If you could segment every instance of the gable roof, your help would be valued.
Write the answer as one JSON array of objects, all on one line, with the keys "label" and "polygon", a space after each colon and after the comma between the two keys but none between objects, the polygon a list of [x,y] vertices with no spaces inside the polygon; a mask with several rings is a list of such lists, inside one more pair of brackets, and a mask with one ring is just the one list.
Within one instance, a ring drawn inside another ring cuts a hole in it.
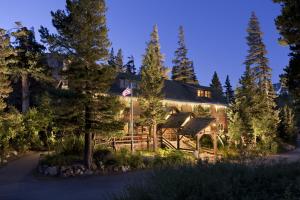
[{"label": "gable roof", "polygon": [[188,112],[179,112],[174,114],[173,114],[167,119],[165,123],[161,124],[160,128],[181,128],[181,126],[185,121],[186,119],[192,115],[192,113]]},{"label": "gable roof", "polygon": [[191,118],[187,123],[181,130],[180,132],[183,134],[188,135],[194,136],[202,130],[204,129],[216,120],[213,118]]},{"label": "gable roof", "polygon": [[[178,81],[170,80],[165,80],[164,82],[164,86],[162,92],[165,99],[170,100],[186,102],[201,103],[212,103],[221,104],[225,105],[225,99],[221,97],[219,98],[211,97],[213,98],[199,97],[197,95],[197,90],[204,90],[209,91],[213,93],[214,92],[212,88],[206,86],[186,84]],[[123,73],[119,73],[116,78],[115,81],[109,91],[111,93],[117,95],[121,95],[121,94],[124,89],[125,88],[120,88],[120,79],[134,80],[132,81],[137,82],[141,81],[141,76],[139,75],[134,75]],[[138,96],[135,94],[138,92],[134,92],[134,96]]]}]

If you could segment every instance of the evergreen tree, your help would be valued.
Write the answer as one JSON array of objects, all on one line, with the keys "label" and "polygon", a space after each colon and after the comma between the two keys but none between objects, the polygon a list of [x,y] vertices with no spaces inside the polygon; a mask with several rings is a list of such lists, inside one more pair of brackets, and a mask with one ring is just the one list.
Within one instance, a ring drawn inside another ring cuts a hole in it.
[{"label": "evergreen tree", "polygon": [[114,49],[112,47],[109,55],[108,64],[116,68],[115,64],[116,66],[115,61],[116,63],[115,59],[116,59],[114,52]]},{"label": "evergreen tree", "polygon": [[229,78],[229,76],[227,75],[224,87],[225,89],[225,94],[226,100],[228,104],[232,103],[234,100],[234,92],[231,85]]},{"label": "evergreen tree", "polygon": [[262,36],[263,34],[260,29],[258,18],[256,16],[254,12],[252,12],[248,26],[247,33],[248,31],[248,36],[246,37],[248,46],[249,46],[248,54],[246,58],[245,64],[249,66],[253,69],[256,80],[259,85],[259,88],[267,94],[270,89],[270,84],[272,85],[269,81],[271,77],[271,70],[269,66],[268,65],[268,60],[266,57],[266,52],[267,54],[266,48],[262,40]]},{"label": "evergreen tree", "polygon": [[281,5],[281,15],[276,18],[276,24],[277,28],[282,36],[280,39],[281,44],[285,45],[289,45],[291,51],[289,65],[285,69],[284,75],[286,84],[290,93],[293,97],[294,101],[294,105],[296,109],[295,111],[298,127],[300,127],[300,67],[299,69],[300,63],[300,20],[299,15],[300,11],[300,4],[299,0],[291,1],[293,0],[272,0]]},{"label": "evergreen tree", "polygon": [[216,99],[221,100],[223,99],[223,90],[222,85],[217,74],[217,72],[214,72],[210,86],[213,91],[212,92],[212,97]]},{"label": "evergreen tree", "polygon": [[295,143],[297,136],[296,128],[295,123],[295,117],[293,112],[291,108],[286,105],[281,109],[280,116],[280,122],[278,128],[279,133],[279,137],[283,139],[285,142],[289,142],[290,143],[295,144]]},{"label": "evergreen tree", "polygon": [[125,68],[126,69],[124,69],[126,73],[131,74],[136,74],[136,69],[135,65],[134,58],[135,57],[131,56],[127,58],[130,60],[126,63]]},{"label": "evergreen tree", "polygon": [[74,116],[78,116],[82,124],[81,128],[85,136],[84,162],[89,169],[92,163],[93,141],[93,135],[98,134],[102,135],[114,133],[122,130],[124,125],[123,123],[116,120],[117,115],[122,107],[116,97],[112,96],[100,95],[107,93],[115,77],[115,70],[107,65],[109,55],[108,50],[110,43],[107,36],[108,30],[106,26],[106,6],[104,0],[67,0],[66,11],[60,10],[51,13],[53,18],[53,25],[57,30],[57,34],[50,34],[46,28],[42,27],[40,31],[43,41],[48,42],[50,50],[58,53],[63,54],[67,57],[68,63],[66,73],[70,91],[74,93],[76,97],[76,104],[71,106],[76,106],[75,113],[69,113],[68,120],[72,119]]},{"label": "evergreen tree", "polygon": [[[243,75],[239,81],[239,85],[236,90],[235,100],[229,108],[230,112],[229,113],[229,135],[232,135],[231,141],[234,141],[237,143],[243,142],[245,144],[247,142],[252,140],[253,134],[252,122],[254,113],[256,113],[256,109],[255,104],[254,97],[256,94],[256,88],[253,74],[249,66],[247,66],[245,71]],[[235,141],[238,137],[238,141]]]},{"label": "evergreen tree", "polygon": [[11,60],[9,59],[14,53],[13,49],[10,46],[10,38],[8,34],[5,30],[1,29],[0,30],[0,112],[1,114],[6,107],[6,100],[12,91],[11,83],[9,79],[9,70],[8,66]]},{"label": "evergreen tree", "polygon": [[173,61],[174,67],[173,65],[172,72],[172,79],[178,81],[185,83],[197,85],[199,84],[195,74],[193,62],[188,59],[187,56],[187,49],[185,44],[184,31],[182,26],[180,26],[179,29],[179,39],[178,44],[179,46],[175,52],[175,57]]},{"label": "evergreen tree", "polygon": [[276,110],[276,106],[275,99],[276,97],[271,80],[271,69],[268,65],[268,60],[266,57],[266,49],[264,44],[262,40],[262,33],[260,29],[259,23],[254,11],[251,16],[247,31],[248,32],[247,41],[249,48],[245,63],[247,67],[248,65],[253,70],[255,81],[257,84],[256,91],[257,89],[257,94],[253,97],[255,100],[255,104],[257,108],[257,112],[253,118],[252,122],[252,126],[254,133],[254,143],[256,143],[256,137],[259,135],[264,142],[270,143],[276,135],[277,130],[277,126],[279,122],[278,111]]},{"label": "evergreen tree", "polygon": [[161,101],[162,99],[162,90],[164,83],[163,75],[164,71],[162,57],[160,50],[160,46],[158,38],[158,30],[156,25],[151,35],[151,39],[147,46],[145,55],[143,57],[143,61],[141,71],[140,96],[139,101],[142,111],[142,118],[145,124],[147,124],[152,132],[153,142],[153,150],[155,151],[157,148],[157,138],[156,133],[157,129],[157,125],[163,118],[163,106]]},{"label": "evergreen tree", "polygon": [[30,104],[30,83],[29,85],[30,78],[40,79],[41,78],[45,78],[43,74],[45,69],[42,63],[42,55],[44,48],[41,44],[37,43],[35,38],[34,31],[29,29],[25,27],[21,27],[15,32],[11,34],[15,37],[14,43],[14,47],[17,54],[16,57],[16,63],[12,67],[13,72],[16,76],[21,77],[22,99],[22,112],[24,113],[28,111]]},{"label": "evergreen tree", "polygon": [[119,49],[116,56],[115,61],[116,64],[118,68],[119,73],[120,72],[124,72],[123,65],[123,58],[122,49]]}]

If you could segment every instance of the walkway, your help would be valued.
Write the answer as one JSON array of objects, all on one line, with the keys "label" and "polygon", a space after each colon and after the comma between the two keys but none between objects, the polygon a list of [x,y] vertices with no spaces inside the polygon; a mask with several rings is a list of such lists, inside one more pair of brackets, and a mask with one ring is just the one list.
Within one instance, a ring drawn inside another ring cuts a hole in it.
[{"label": "walkway", "polygon": [[32,175],[32,172],[35,168],[37,166],[39,155],[38,153],[30,153],[30,154],[18,160],[14,161],[7,166],[0,169],[0,200],[70,200],[68,199],[77,200],[94,200],[111,199],[113,194],[122,192],[124,188],[131,183],[135,183],[137,179],[142,181],[144,177],[144,172],[134,172],[123,174],[108,176],[103,176],[83,177],[63,179],[55,178],[37,178]]},{"label": "walkway", "polygon": [[287,162],[291,162],[300,161],[300,133],[297,138],[297,146],[295,150],[291,151],[281,154],[273,155],[268,158],[269,159],[275,161],[285,160]]}]

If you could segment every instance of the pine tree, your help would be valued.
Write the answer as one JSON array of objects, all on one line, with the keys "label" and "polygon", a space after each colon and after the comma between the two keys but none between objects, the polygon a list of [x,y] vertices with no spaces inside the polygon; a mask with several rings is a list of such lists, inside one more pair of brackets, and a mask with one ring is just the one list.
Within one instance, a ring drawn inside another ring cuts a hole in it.
[{"label": "pine tree", "polygon": [[223,100],[223,90],[222,85],[217,74],[217,72],[214,72],[212,80],[210,86],[213,91],[212,92],[212,97],[219,100]]},{"label": "pine tree", "polygon": [[124,72],[123,65],[123,56],[122,49],[119,49],[116,56],[115,61],[116,64],[118,68],[119,73],[120,72]]},{"label": "pine tree", "polygon": [[125,64],[125,69],[124,69],[126,73],[131,74],[136,74],[136,69],[135,65],[134,58],[135,57],[132,56],[128,57],[129,61]]},{"label": "pine tree", "polygon": [[[53,25],[57,30],[57,34],[50,34],[46,28],[42,27],[40,31],[43,41],[47,41],[50,47],[49,50],[65,55],[69,61],[67,67],[66,74],[68,78],[69,90],[76,94],[76,104],[74,105],[77,113],[69,113],[69,120],[74,116],[79,116],[83,124],[81,127],[85,137],[85,141],[84,160],[87,167],[90,168],[92,163],[93,141],[93,135],[97,134],[104,135],[122,131],[124,124],[116,119],[117,115],[122,107],[116,97],[112,96],[100,95],[107,93],[115,77],[115,70],[107,65],[109,55],[108,50],[110,43],[107,36],[108,30],[106,26],[106,5],[104,0],[67,0],[66,11],[60,10],[51,13],[53,18]],[[68,102],[71,104],[74,102]]]},{"label": "pine tree", "polygon": [[0,115],[6,107],[6,100],[12,91],[11,83],[9,79],[9,70],[8,66],[11,60],[7,58],[12,56],[14,53],[13,49],[10,46],[10,38],[8,34],[5,30],[1,29],[0,30]]},{"label": "pine tree", "polygon": [[253,118],[252,125],[254,133],[254,141],[256,144],[256,136],[260,136],[264,140],[270,143],[277,133],[276,133],[278,122],[279,124],[278,111],[276,110],[276,106],[275,99],[276,97],[271,80],[271,69],[268,65],[268,60],[266,57],[266,48],[262,40],[262,34],[263,34],[260,30],[259,22],[254,12],[253,12],[250,19],[247,31],[248,32],[247,41],[249,48],[245,63],[247,67],[248,65],[253,70],[255,81],[257,84],[257,94],[253,98],[256,100],[255,105],[257,106],[258,110],[256,114]]},{"label": "pine tree", "polygon": [[174,67],[173,65],[172,72],[172,80],[180,81],[184,83],[192,84],[197,85],[199,84],[195,74],[193,62],[188,59],[187,56],[187,50],[185,42],[184,33],[183,27],[181,25],[179,28],[179,37],[178,46],[179,46],[175,52],[175,57],[173,61]]},{"label": "pine tree", "polygon": [[25,27],[19,27],[19,29],[15,32],[11,34],[14,36],[14,48],[17,53],[16,57],[16,61],[12,68],[13,72],[16,76],[21,77],[22,99],[22,112],[24,113],[28,111],[30,104],[30,86],[29,84],[30,78],[40,79],[41,78],[46,78],[43,74],[45,69],[42,63],[42,55],[44,48],[41,44],[37,43],[35,38],[34,31],[29,29]]},{"label": "pine tree", "polygon": [[163,106],[161,101],[162,99],[162,90],[164,83],[163,75],[164,71],[162,57],[160,50],[160,46],[158,38],[158,29],[156,25],[151,35],[151,39],[147,46],[145,55],[143,57],[143,62],[141,70],[140,96],[139,101],[142,111],[142,118],[145,124],[147,124],[152,132],[153,142],[153,150],[156,151],[157,147],[157,138],[156,134],[157,128],[157,124],[162,120],[164,112],[163,111]]},{"label": "pine tree", "polygon": [[116,61],[115,60],[116,58],[114,52],[114,48],[111,48],[111,50],[109,54],[108,64],[116,68],[118,68],[114,65],[117,65],[115,63]]},{"label": "pine tree", "polygon": [[247,66],[245,71],[243,75],[239,81],[239,85],[236,90],[235,100],[229,108],[229,135],[232,135],[233,138],[230,140],[236,140],[238,133],[239,135],[237,143],[251,141],[253,137],[253,133],[252,122],[254,114],[257,110],[255,104],[254,97],[256,94],[256,88],[254,76],[249,66]]},{"label": "pine tree", "polygon": [[225,89],[225,95],[227,103],[230,104],[234,101],[234,92],[231,85],[229,78],[229,76],[227,75],[224,87]]},{"label": "pine tree", "polygon": [[281,109],[280,116],[280,122],[278,128],[279,133],[279,137],[283,139],[285,142],[289,142],[290,143],[295,144],[295,143],[297,136],[295,120],[295,117],[292,109],[286,105]]},{"label": "pine tree", "polygon": [[295,111],[298,127],[300,127],[300,67],[299,69],[300,61],[300,22],[299,15],[300,5],[299,0],[295,1],[287,0],[272,0],[281,5],[281,15],[276,18],[276,24],[277,28],[282,36],[280,39],[281,44],[285,45],[289,45],[291,51],[289,65],[285,69],[284,75],[289,92],[293,96]]}]

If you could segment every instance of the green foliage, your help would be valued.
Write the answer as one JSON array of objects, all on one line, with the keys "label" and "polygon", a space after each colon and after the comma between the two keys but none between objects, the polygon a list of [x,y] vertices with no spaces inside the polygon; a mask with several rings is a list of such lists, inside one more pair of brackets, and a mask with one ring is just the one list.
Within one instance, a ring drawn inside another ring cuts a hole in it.
[{"label": "green foliage", "polygon": [[60,139],[57,143],[55,148],[55,152],[58,154],[65,155],[75,155],[82,156],[84,147],[84,138],[81,136],[73,135],[69,135]]},{"label": "green foliage", "polygon": [[141,183],[130,186],[120,197],[114,199],[146,200],[159,199],[170,200],[193,199],[212,199],[221,200],[225,199],[240,200],[245,200],[254,199],[258,200],[271,199],[299,199],[300,193],[299,183],[300,169],[300,162],[288,164],[260,165],[249,166],[241,164],[218,163],[214,165],[200,164],[195,167],[182,167],[178,169],[171,168],[157,171],[148,179],[142,185]]},{"label": "green foliage", "polygon": [[[68,114],[65,118],[69,121],[73,121],[75,116],[83,123],[81,127],[85,135],[85,163],[89,169],[92,163],[92,134],[102,134],[107,132],[111,133],[123,129],[123,124],[116,119],[118,113],[117,110],[121,110],[121,104],[117,101],[116,97],[103,95],[106,94],[114,80],[115,76],[115,69],[107,64],[108,58],[108,50],[110,43],[107,35],[108,31],[106,24],[106,5],[104,0],[97,0],[93,1],[89,0],[71,1],[67,0],[66,10],[60,10],[51,13],[53,19],[52,22],[57,31],[57,34],[50,34],[46,28],[42,27],[40,30],[41,36],[44,42],[48,43],[50,51],[56,52],[63,55],[68,62],[64,73],[68,80],[69,89],[74,93],[77,98],[74,105],[75,111]],[[75,101],[69,101],[70,104]]]},{"label": "green foliage", "polygon": [[284,141],[294,145],[297,137],[297,132],[295,124],[295,117],[292,109],[286,105],[286,106],[283,107],[280,112],[280,122],[278,127],[279,137],[283,139]]},{"label": "green foliage", "polygon": [[283,0],[273,0],[281,5],[281,14],[275,20],[277,28],[282,36],[279,40],[283,43],[288,44],[290,47],[291,52],[290,55],[290,60],[289,65],[285,68],[283,76],[285,79],[286,85],[289,91],[292,95],[295,109],[295,113],[298,127],[300,127],[300,70],[299,66],[300,62],[300,52],[299,54],[300,47],[299,43],[300,39],[300,23],[299,14],[300,6],[299,1]]},{"label": "green foliage", "polygon": [[24,130],[23,121],[22,115],[15,109],[11,106],[7,112],[1,115],[0,120],[0,157],[4,156],[7,151],[11,146],[20,151],[22,151],[26,150],[26,146],[24,147],[21,142],[17,142],[21,132],[21,134],[22,134]]},{"label": "green foliage", "polygon": [[231,85],[229,78],[229,76],[227,75],[224,87],[225,89],[225,96],[227,104],[230,104],[234,102],[234,92]]},{"label": "green foliage", "polygon": [[210,86],[213,90],[212,93],[212,97],[214,97],[214,98],[219,100],[223,100],[223,90],[222,85],[217,74],[217,72],[214,72],[211,82]]},{"label": "green foliage", "polygon": [[195,73],[194,68],[193,62],[188,59],[187,56],[187,50],[185,42],[184,33],[183,27],[181,25],[179,28],[179,37],[178,46],[179,46],[175,52],[175,58],[173,59],[173,63],[174,65],[172,69],[172,80],[180,81],[181,82],[190,84],[197,85],[199,84]]},{"label": "green foliage", "polygon": [[12,92],[11,83],[9,79],[9,70],[8,65],[14,61],[8,57],[10,57],[15,54],[14,53],[14,52],[10,45],[10,38],[7,32],[4,30],[0,28],[0,115],[6,107],[6,103],[5,101],[7,97],[8,99],[9,94]]}]

